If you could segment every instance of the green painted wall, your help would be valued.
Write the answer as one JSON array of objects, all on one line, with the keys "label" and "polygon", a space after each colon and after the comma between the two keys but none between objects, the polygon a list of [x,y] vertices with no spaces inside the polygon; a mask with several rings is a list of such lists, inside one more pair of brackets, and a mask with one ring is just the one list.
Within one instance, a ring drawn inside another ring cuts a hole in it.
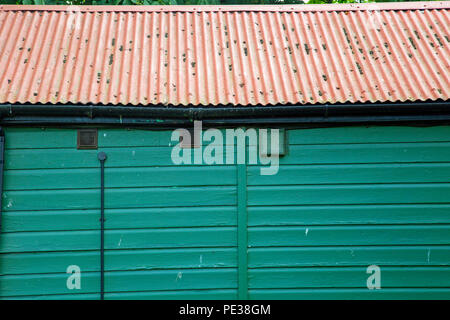
[{"label": "green painted wall", "polygon": [[[0,236],[0,298],[77,299],[99,299],[100,204],[98,151],[108,153],[105,175],[106,190],[105,277],[106,299],[230,299],[245,298],[256,299],[361,298],[366,299],[441,298],[450,299],[450,127],[354,127],[288,130],[288,154],[281,159],[279,173],[274,176],[261,176],[258,165],[173,165],[171,159],[170,131],[99,129],[99,150],[76,150],[76,129],[7,128],[3,200],[3,227]],[[374,264],[381,267],[381,290],[370,290],[366,288],[367,266]],[[66,268],[70,265],[79,265],[82,271],[81,290],[68,290]]]}]

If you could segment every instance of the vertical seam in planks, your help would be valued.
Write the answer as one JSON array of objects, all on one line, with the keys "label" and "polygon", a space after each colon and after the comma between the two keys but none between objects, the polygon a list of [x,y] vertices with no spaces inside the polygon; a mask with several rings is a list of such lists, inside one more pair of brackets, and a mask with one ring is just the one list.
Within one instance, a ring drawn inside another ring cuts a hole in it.
[{"label": "vertical seam in planks", "polygon": [[98,152],[98,159],[101,165],[101,216],[100,220],[101,224],[101,235],[100,258],[100,265],[101,269],[100,280],[100,300],[104,300],[104,229],[105,231],[104,224],[105,220],[104,215],[104,191],[105,187],[104,180],[105,162],[108,156],[103,152]]},{"label": "vertical seam in planks", "polygon": [[2,201],[3,197],[3,183],[4,163],[4,157],[5,141],[5,137],[4,132],[2,127],[0,127],[0,234],[2,231],[2,215],[3,209],[2,205],[3,205]]},{"label": "vertical seam in planks", "polygon": [[247,252],[248,248],[247,229],[247,168],[246,164],[237,164],[237,196],[238,204],[237,202],[238,224],[238,234],[237,238],[238,242],[238,299],[245,300],[248,298],[248,273]]}]

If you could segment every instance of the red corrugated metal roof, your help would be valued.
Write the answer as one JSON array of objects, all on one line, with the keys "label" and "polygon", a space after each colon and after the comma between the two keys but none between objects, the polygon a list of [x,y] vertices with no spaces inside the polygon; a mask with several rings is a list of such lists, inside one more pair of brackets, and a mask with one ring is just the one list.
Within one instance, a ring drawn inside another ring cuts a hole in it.
[{"label": "red corrugated metal roof", "polygon": [[450,1],[384,4],[265,6],[166,6],[162,7],[148,6],[0,6],[0,103],[96,103],[109,104],[231,105],[304,103],[319,103],[450,99]]}]

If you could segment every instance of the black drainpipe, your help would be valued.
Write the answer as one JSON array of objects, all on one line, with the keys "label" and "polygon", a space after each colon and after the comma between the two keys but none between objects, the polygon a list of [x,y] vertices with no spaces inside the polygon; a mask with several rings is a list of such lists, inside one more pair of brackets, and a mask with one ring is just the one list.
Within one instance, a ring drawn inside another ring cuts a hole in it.
[{"label": "black drainpipe", "polygon": [[100,253],[101,267],[100,290],[100,299],[104,301],[104,224],[105,220],[104,215],[104,174],[105,162],[107,158],[107,156],[104,152],[100,152],[99,154],[98,152],[98,158],[100,162],[101,166],[101,216],[100,220],[101,224],[101,240]]},{"label": "black drainpipe", "polygon": [[2,126],[1,128],[0,126],[0,234],[2,230],[2,209],[3,189],[3,180],[4,162],[4,158],[5,138]]}]

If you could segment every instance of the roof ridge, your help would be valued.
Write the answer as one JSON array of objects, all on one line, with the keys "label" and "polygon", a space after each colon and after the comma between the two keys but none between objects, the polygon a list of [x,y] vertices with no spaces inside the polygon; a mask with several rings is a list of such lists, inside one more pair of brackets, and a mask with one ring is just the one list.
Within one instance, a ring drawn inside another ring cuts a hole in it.
[{"label": "roof ridge", "polygon": [[363,3],[341,4],[310,4],[288,5],[196,5],[198,6],[185,5],[155,6],[151,5],[147,6],[129,5],[90,6],[58,5],[0,5],[0,11],[66,11],[71,12],[75,11],[86,12],[237,12],[312,12],[335,11],[393,10],[422,10],[445,9],[450,9],[450,1],[422,1],[418,2],[401,2],[379,3]]}]

